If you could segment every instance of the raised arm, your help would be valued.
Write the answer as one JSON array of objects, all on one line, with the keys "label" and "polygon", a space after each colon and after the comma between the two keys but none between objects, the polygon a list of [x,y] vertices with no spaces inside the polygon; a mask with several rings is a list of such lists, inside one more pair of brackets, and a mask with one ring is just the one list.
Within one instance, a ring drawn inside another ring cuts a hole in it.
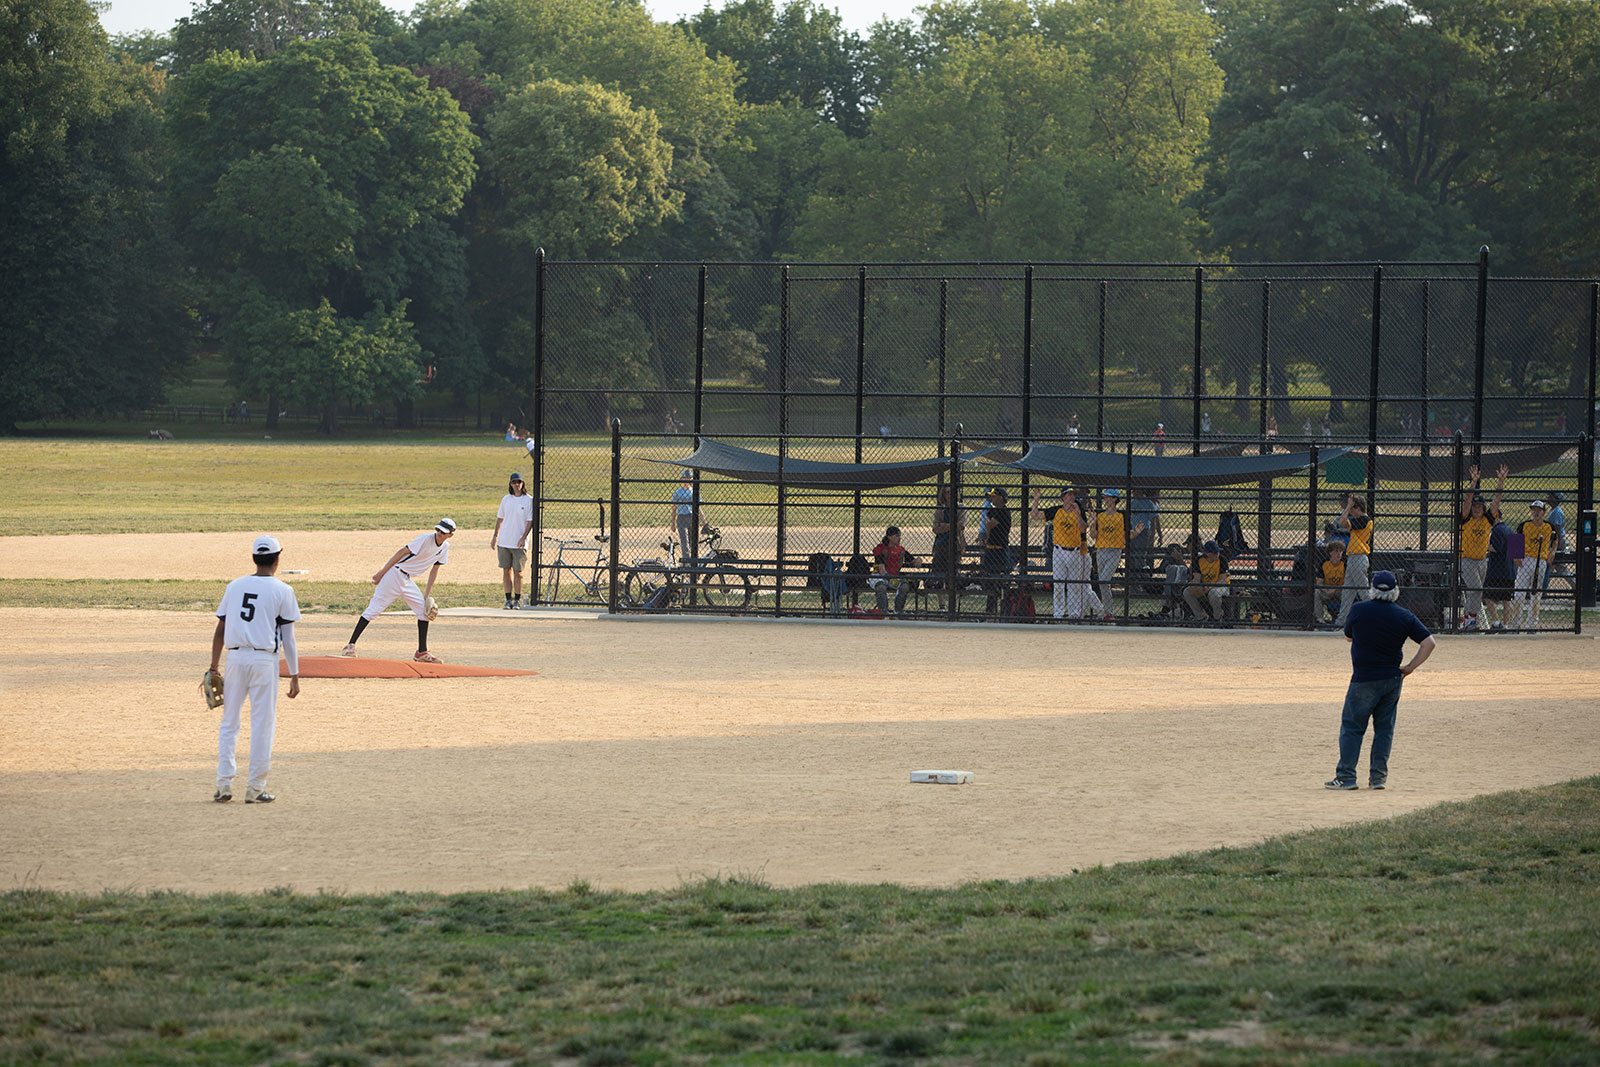
[{"label": "raised arm", "polygon": [[1464,521],[1470,518],[1471,505],[1479,485],[1480,477],[1480,468],[1475,464],[1470,467],[1470,483],[1462,499],[1460,510],[1460,518]]}]

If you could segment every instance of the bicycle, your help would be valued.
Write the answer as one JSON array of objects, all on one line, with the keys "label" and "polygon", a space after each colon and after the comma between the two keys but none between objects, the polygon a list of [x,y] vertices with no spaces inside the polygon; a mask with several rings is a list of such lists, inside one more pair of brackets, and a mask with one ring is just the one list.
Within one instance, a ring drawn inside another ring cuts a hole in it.
[{"label": "bicycle", "polygon": [[[557,546],[556,556],[547,566],[545,589],[545,602],[550,603],[558,602],[562,573],[570,574],[582,588],[584,597],[609,604],[609,569],[605,564],[604,549],[588,545],[577,539],[563,539],[545,536],[544,540]],[[593,564],[586,561],[578,563],[576,567],[564,558],[567,551],[594,554]],[[605,541],[604,537],[597,534],[596,541]]]},{"label": "bicycle", "polygon": [[720,548],[721,530],[707,524],[702,527],[696,548],[707,550],[692,561],[681,565],[677,561],[678,541],[672,537],[661,543],[666,559],[636,559],[623,580],[619,603],[631,609],[666,610],[689,602],[724,611],[740,611],[747,608],[755,592],[748,576],[731,565],[738,557],[737,551]]}]

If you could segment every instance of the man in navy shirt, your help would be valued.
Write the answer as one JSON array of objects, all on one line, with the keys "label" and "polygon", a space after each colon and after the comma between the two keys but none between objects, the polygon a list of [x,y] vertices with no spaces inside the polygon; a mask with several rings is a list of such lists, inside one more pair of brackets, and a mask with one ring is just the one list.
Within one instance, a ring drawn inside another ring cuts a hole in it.
[{"label": "man in navy shirt", "polygon": [[[1343,709],[1336,776],[1325,784],[1329,790],[1357,790],[1356,767],[1369,718],[1374,728],[1369,765],[1369,788],[1382,790],[1386,786],[1387,766],[1402,683],[1433,651],[1437,642],[1425,625],[1411,612],[1397,605],[1399,589],[1395,574],[1386,570],[1373,573],[1367,600],[1351,606],[1343,631],[1350,641],[1353,670]],[[1403,649],[1408,638],[1420,646],[1408,664],[1401,665]]]}]

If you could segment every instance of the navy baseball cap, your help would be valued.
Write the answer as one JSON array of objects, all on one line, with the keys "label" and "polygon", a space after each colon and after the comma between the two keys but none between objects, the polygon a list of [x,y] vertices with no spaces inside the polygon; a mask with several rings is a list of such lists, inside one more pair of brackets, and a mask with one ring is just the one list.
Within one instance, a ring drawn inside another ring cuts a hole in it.
[{"label": "navy baseball cap", "polygon": [[1384,591],[1394,590],[1398,584],[1396,576],[1392,571],[1382,570],[1372,574],[1370,586],[1375,590]]},{"label": "navy baseball cap", "polygon": [[1220,548],[1216,540],[1207,540],[1202,547],[1202,551],[1206,553],[1220,553]]},{"label": "navy baseball cap", "polygon": [[509,480],[512,482],[521,482],[524,480],[522,476],[519,472],[512,472]]}]

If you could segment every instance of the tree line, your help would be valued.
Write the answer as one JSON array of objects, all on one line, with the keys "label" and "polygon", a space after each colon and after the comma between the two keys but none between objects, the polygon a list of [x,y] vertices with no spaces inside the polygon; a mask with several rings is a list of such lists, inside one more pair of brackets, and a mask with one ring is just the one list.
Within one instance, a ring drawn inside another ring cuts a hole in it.
[{"label": "tree line", "polygon": [[[1457,260],[1492,242],[1501,273],[1599,275],[1600,5],[1569,0],[1140,0],[942,0],[858,35],[815,0],[728,0],[673,25],[654,21],[639,0],[425,0],[404,17],[371,0],[210,0],[169,30],[107,39],[90,0],[8,0],[0,7],[1,259],[9,293],[0,306],[5,369],[0,428],[43,417],[125,410],[156,402],[202,344],[222,351],[236,386],[269,405],[319,410],[333,432],[341,405],[408,405],[426,388],[525,396],[533,341],[534,254],[596,260]],[[637,330],[598,309],[583,338],[598,364],[637,365]],[[724,316],[725,362],[759,376],[762,352]]]}]

